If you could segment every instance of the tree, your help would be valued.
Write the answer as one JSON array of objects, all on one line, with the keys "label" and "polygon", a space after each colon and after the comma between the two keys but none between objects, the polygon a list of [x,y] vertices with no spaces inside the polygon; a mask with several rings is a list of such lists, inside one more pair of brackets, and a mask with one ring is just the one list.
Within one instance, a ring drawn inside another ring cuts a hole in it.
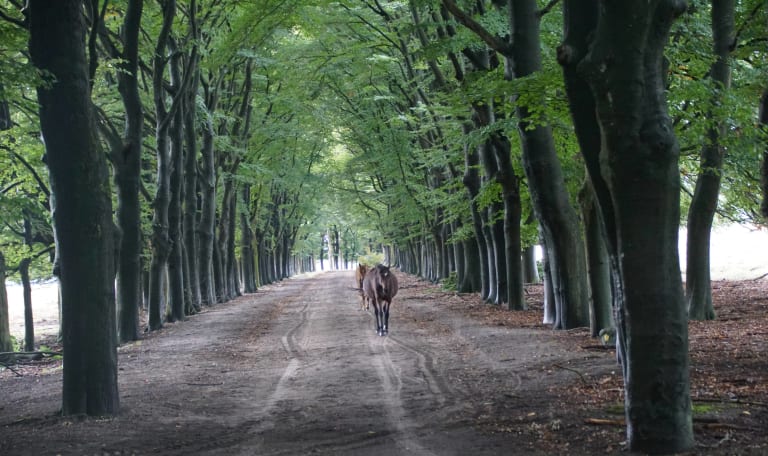
[{"label": "tree", "polygon": [[98,144],[90,95],[88,64],[85,54],[86,27],[83,19],[82,2],[77,0],[29,0],[30,48],[33,64],[52,79],[38,89],[41,128],[46,147],[46,157],[51,181],[53,218],[59,251],[62,318],[62,341],[65,361],[63,372],[62,414],[112,415],[118,412],[117,361],[114,280],[114,240],[111,197],[106,159]]},{"label": "tree", "polygon": [[[686,295],[689,317],[694,320],[710,320],[716,318],[712,302],[710,271],[710,234],[719,196],[724,154],[723,137],[726,133],[726,119],[712,120],[707,130],[707,143],[703,145],[700,154],[700,170],[688,214],[686,284]],[[712,82],[712,103],[715,107],[721,104],[731,84],[730,53],[735,46],[734,39],[734,0],[712,0],[711,19],[714,59],[710,69],[710,78]],[[709,117],[715,117],[714,113],[710,111]]]},{"label": "tree", "polygon": [[[162,14],[162,26],[157,38],[153,60],[153,70],[152,81],[156,128],[155,133],[157,149],[157,189],[153,204],[153,218],[152,225],[150,274],[148,311],[149,315],[149,329],[154,330],[161,329],[163,322],[163,311],[166,305],[165,292],[168,285],[167,276],[168,260],[173,247],[170,234],[171,174],[172,169],[170,128],[184,96],[185,82],[176,79],[172,80],[174,96],[170,109],[166,102],[165,72],[170,60],[166,54],[173,47],[171,33],[176,11],[176,0],[163,0],[161,4]],[[176,292],[168,297],[176,300],[183,299],[182,293]],[[178,135],[175,142],[176,147],[180,147]],[[171,307],[178,306],[178,303],[171,303]],[[178,65],[178,61],[172,61],[172,64]]]},{"label": "tree", "polygon": [[[584,250],[580,235],[579,219],[570,202],[560,164],[555,149],[551,126],[533,117],[534,104],[545,104],[538,94],[528,94],[536,102],[526,103],[518,99],[515,104],[522,150],[522,162],[536,215],[541,225],[550,264],[552,282],[557,310],[555,327],[567,329],[588,324],[586,275]],[[508,27],[505,31],[506,38],[496,36],[463,11],[452,0],[443,0],[443,5],[463,24],[483,39],[486,44],[502,55],[505,60],[505,80],[530,77],[542,70],[539,35],[539,24],[541,13],[533,0],[498,3],[507,11]]]},{"label": "tree", "polygon": [[580,193],[585,237],[585,246],[587,261],[587,274],[589,281],[590,305],[590,329],[593,337],[597,337],[601,330],[614,328],[612,313],[612,302],[613,298],[611,284],[610,261],[606,245],[606,236],[598,205],[594,195],[594,190],[588,177]]},{"label": "tree", "polygon": [[13,345],[10,332],[9,319],[9,313],[7,292],[5,283],[6,277],[6,269],[5,258],[1,250],[0,252],[0,352],[8,352],[13,351]]},{"label": "tree", "polygon": [[664,92],[667,66],[663,54],[672,22],[686,7],[684,2],[675,0],[639,1],[615,3],[568,0],[565,4],[565,38],[557,54],[563,70],[579,143],[594,187],[607,236],[615,300],[618,350],[623,368],[628,445],[630,450],[657,453],[685,451],[693,445],[688,358],[687,312],[684,301],[677,249],[680,193],[678,162],[679,150],[667,110]]},{"label": "tree", "polygon": [[[768,220],[768,141],[764,141],[764,145],[762,153],[761,168],[760,172],[761,178],[762,199],[761,210],[761,215]],[[768,131],[768,89],[766,89],[761,96],[759,110],[759,123],[763,129]]]},{"label": "tree", "polygon": [[123,46],[122,53],[116,49],[106,32],[102,30],[100,37],[108,49],[113,49],[112,57],[120,59],[121,71],[117,71],[118,87],[125,111],[125,125],[123,139],[111,154],[117,198],[117,223],[120,230],[119,262],[117,268],[117,282],[118,332],[120,343],[139,339],[139,309],[141,301],[141,259],[142,247],[140,190],[143,116],[144,112],[138,84],[139,36],[143,6],[143,0],[130,0],[127,5],[121,30]]}]

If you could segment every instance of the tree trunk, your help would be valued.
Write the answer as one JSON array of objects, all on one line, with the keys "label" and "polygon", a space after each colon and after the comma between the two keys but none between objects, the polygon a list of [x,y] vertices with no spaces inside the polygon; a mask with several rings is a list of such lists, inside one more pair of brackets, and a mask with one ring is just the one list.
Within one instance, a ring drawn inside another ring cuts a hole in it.
[{"label": "tree trunk", "polygon": [[114,281],[114,247],[111,195],[106,157],[99,148],[91,102],[88,66],[85,54],[85,26],[82,13],[82,2],[77,0],[29,0],[30,33],[30,55],[35,66],[56,78],[50,86],[38,87],[39,114],[42,133],[46,147],[46,157],[55,205],[52,209],[54,226],[59,249],[61,299],[62,303],[62,341],[64,354],[62,408],[63,415],[112,415],[118,413],[119,401],[117,378],[117,348]]},{"label": "tree trunk", "polygon": [[227,245],[227,262],[226,266],[228,279],[227,283],[228,293],[231,299],[241,295],[239,277],[237,265],[236,250],[236,242],[235,235],[237,220],[237,204],[236,189],[234,189],[230,204],[229,235]]},{"label": "tree trunk", "polygon": [[463,241],[461,250],[463,258],[465,273],[462,280],[458,283],[457,291],[461,293],[469,293],[480,292],[482,288],[482,279],[481,275],[483,270],[481,263],[481,249],[476,236],[470,239]]},{"label": "tree trunk", "polygon": [[547,257],[547,249],[543,247],[544,257],[542,259],[544,274],[544,317],[541,322],[546,325],[552,325],[553,327],[557,325],[557,311],[555,308],[555,293],[552,287],[552,272],[549,267],[549,260]]},{"label": "tree trunk", "polygon": [[520,185],[511,162],[511,146],[507,137],[499,134],[494,137],[496,159],[498,164],[499,171],[495,179],[502,186],[502,198],[504,206],[504,217],[503,226],[505,250],[504,257],[504,269],[506,273],[505,281],[506,309],[511,310],[525,310],[527,306],[524,296],[524,287],[521,258],[522,256],[521,227],[522,207],[520,193]]},{"label": "tree trunk", "polygon": [[539,283],[541,280],[536,262],[535,251],[535,245],[531,245],[523,248],[522,259],[522,263],[523,279],[524,283]]},{"label": "tree trunk", "polygon": [[157,187],[153,205],[153,210],[149,288],[149,330],[161,329],[166,305],[167,273],[168,260],[171,250],[171,243],[169,231],[170,179],[171,170],[170,157],[170,142],[169,131],[171,116],[166,107],[166,93],[164,85],[164,72],[167,62],[167,51],[170,33],[175,13],[175,0],[167,0],[162,3],[163,13],[163,24],[157,40],[153,61],[153,91],[156,117],[157,174],[156,181]]},{"label": "tree trunk", "polygon": [[191,307],[195,312],[199,311],[204,302],[201,290],[201,278],[199,257],[200,251],[200,244],[197,233],[198,221],[197,157],[196,100],[199,83],[199,69],[194,61],[194,73],[191,80],[191,85],[184,106],[184,130],[185,138],[184,171],[183,175],[184,181],[183,199],[184,207],[182,221],[182,228],[186,257],[186,266],[188,270],[185,282],[191,298]]},{"label": "tree trunk", "polygon": [[5,258],[1,250],[0,253],[0,351],[5,352],[9,352],[13,351],[13,345],[10,331],[9,304],[5,282],[6,278],[6,269]]},{"label": "tree trunk", "polygon": [[[334,266],[336,270],[340,270],[339,264],[340,242],[339,235],[339,231],[335,224],[333,227],[333,232],[334,254]],[[286,255],[288,254],[288,250],[286,248]]]},{"label": "tree trunk", "polygon": [[201,168],[202,174],[199,179],[199,183],[202,190],[202,203],[200,221],[198,226],[199,240],[199,259],[198,263],[202,304],[207,305],[213,305],[216,301],[213,262],[216,198],[214,146],[213,142],[214,134],[212,118],[216,103],[209,103],[208,110],[208,117],[203,133],[202,164]]},{"label": "tree trunk", "polygon": [[[534,210],[539,221],[549,254],[552,282],[558,309],[563,314],[558,317],[562,330],[589,325],[588,296],[585,265],[586,261],[578,215],[571,204],[555,148],[551,128],[547,125],[530,123],[531,110],[526,105],[519,105],[517,111],[522,149],[522,161]],[[511,12],[512,52],[506,56],[505,75],[508,79],[525,77],[541,71],[541,61],[538,7],[535,0],[517,0],[508,3]]]},{"label": "tree trunk", "polygon": [[[489,279],[489,295],[484,297],[486,302],[497,305],[504,301],[506,290],[506,272],[504,258],[503,218],[499,218],[497,214],[503,214],[503,204],[499,202],[493,202],[480,211],[483,218],[483,232],[486,239]],[[480,160],[485,172],[483,178],[486,186],[495,181],[498,170],[491,143],[487,141],[478,147]],[[490,108],[486,107],[479,108],[487,110],[485,121],[481,120],[478,127],[483,128],[490,126]]]},{"label": "tree trunk", "polygon": [[[763,142],[763,149],[761,168],[760,172],[761,178],[762,199],[761,208],[761,213],[764,218],[768,219],[768,142]],[[759,112],[759,122],[764,128],[768,128],[768,88],[763,93],[760,101]]]},{"label": "tree trunk", "polygon": [[[720,139],[726,135],[726,122],[721,120],[712,125],[707,131],[708,141],[701,149],[700,170],[688,214],[686,284],[686,296],[689,318],[693,320],[711,320],[716,317],[712,302],[710,268],[710,240],[712,224],[717,206],[723,166],[724,149]],[[730,87],[731,77],[729,58],[734,42],[734,0],[713,0],[711,13],[714,54],[716,58],[710,69],[710,77],[716,87],[712,101],[714,105],[719,105]]]},{"label": "tree trunk", "polygon": [[19,268],[19,272],[21,279],[23,290],[24,318],[25,326],[24,349],[26,351],[35,351],[35,342],[34,323],[31,292],[32,292],[29,272],[29,268],[31,261],[29,258],[24,258],[20,261]]},{"label": "tree trunk", "polygon": [[[171,176],[170,180],[171,190],[171,199],[168,209],[168,223],[169,229],[168,234],[171,244],[171,249],[168,258],[168,304],[170,308],[169,321],[180,321],[184,319],[187,306],[185,294],[183,240],[181,232],[181,175],[182,143],[176,141],[182,138],[181,125],[174,125],[173,130],[179,128],[178,132],[172,132],[174,140],[171,146]],[[178,112],[176,116],[180,121]]]},{"label": "tree trunk", "polygon": [[549,250],[547,249],[542,236],[542,240],[541,242],[543,254],[543,281],[544,289],[543,316],[542,323],[546,325],[551,325],[556,328],[559,325],[558,320],[558,314],[556,307],[551,269],[551,264],[548,255]]},{"label": "tree trunk", "polygon": [[240,216],[241,222],[241,243],[242,271],[245,293],[254,293],[257,291],[254,247],[254,240],[253,231],[249,223],[250,214],[246,211],[251,198],[251,188],[249,184],[243,184],[242,195],[243,201],[246,206],[241,212]]},{"label": "tree trunk", "polygon": [[214,288],[217,303],[222,303],[228,300],[224,286],[222,250],[218,242],[214,242],[213,251],[213,259],[212,257],[213,265]]},{"label": "tree trunk", "polygon": [[[475,148],[470,146],[464,146],[465,162],[465,173],[463,177],[463,183],[468,192],[469,198],[470,209],[474,230],[477,249],[476,254],[478,257],[478,271],[480,279],[480,286],[479,290],[483,298],[486,298],[490,292],[490,288],[488,252],[486,241],[483,229],[483,224],[476,198],[479,194],[480,188],[480,178],[478,170],[479,161],[479,157]],[[463,128],[466,135],[470,132],[471,128],[465,125]]]},{"label": "tree trunk", "polygon": [[585,241],[587,261],[587,272],[589,283],[590,313],[590,328],[592,337],[597,337],[602,329],[614,328],[612,313],[612,301],[613,297],[611,286],[610,261],[605,243],[606,237],[592,186],[588,177],[579,195],[582,208],[582,218],[584,222]]},{"label": "tree trunk", "polygon": [[[225,181],[219,220],[218,221],[218,234],[216,248],[217,259],[214,264],[218,271],[215,271],[217,295],[224,301],[228,301],[234,297],[231,293],[229,285],[230,278],[229,276],[230,272],[229,268],[230,254],[229,250],[230,238],[235,235],[230,230],[232,220],[235,215],[232,211],[233,206],[232,201],[235,197],[236,193],[234,182],[231,178],[227,177]],[[225,167],[223,175],[230,175]]]},{"label": "tree trunk", "polygon": [[138,86],[138,61],[139,33],[144,0],[130,0],[127,5],[122,31],[124,46],[121,65],[122,71],[117,72],[118,88],[125,111],[125,130],[122,150],[112,156],[117,197],[116,217],[121,233],[116,283],[117,289],[118,329],[119,341],[123,343],[139,339],[139,308],[141,301],[141,264],[140,257],[142,252],[140,191],[143,117],[143,109]]},{"label": "tree trunk", "polygon": [[[768,142],[763,141],[763,159],[760,165],[760,187],[762,190],[763,201],[760,205],[760,213],[768,220]],[[764,128],[768,128],[768,89],[763,91],[763,95],[760,99],[760,124]]]},{"label": "tree trunk", "polygon": [[[180,321],[184,319],[186,306],[185,295],[182,225],[182,174],[184,135],[184,112],[179,107],[174,115],[169,132],[171,140],[169,191],[170,198],[168,212],[170,250],[168,260],[168,287],[169,321]],[[171,66],[171,84],[178,91],[183,90],[180,71],[181,55],[174,44],[171,50],[172,56],[170,60]]]},{"label": "tree trunk", "polygon": [[[567,86],[574,118],[588,112],[588,101],[573,92],[574,81],[582,77],[590,87],[601,134],[602,150],[582,147],[596,191],[606,229],[617,305],[617,343],[624,373],[627,438],[630,451],[669,453],[685,451],[693,446],[688,353],[687,313],[683,296],[677,247],[679,218],[679,150],[666,107],[663,51],[673,19],[685,10],[685,2],[675,0],[602,2],[597,6],[588,2],[567,0],[565,4],[566,38],[558,53],[567,79],[573,78]],[[604,183],[608,198],[596,189]],[[577,126],[577,136],[586,133]],[[589,139],[594,132],[586,132]]]}]

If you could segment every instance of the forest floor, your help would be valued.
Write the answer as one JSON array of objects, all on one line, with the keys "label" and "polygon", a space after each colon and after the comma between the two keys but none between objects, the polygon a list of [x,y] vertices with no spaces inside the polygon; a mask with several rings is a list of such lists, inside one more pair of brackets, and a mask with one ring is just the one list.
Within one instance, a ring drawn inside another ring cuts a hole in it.
[{"label": "forest floor", "polygon": [[[370,455],[484,455],[507,454],[558,455],[626,454],[623,420],[623,385],[613,349],[606,349],[584,329],[556,332],[541,324],[542,286],[527,286],[528,311],[509,312],[481,303],[477,296],[448,293],[427,282],[400,273],[401,290],[393,303],[389,337],[376,336],[371,312],[360,311],[351,270],[305,275],[276,283],[225,304],[218,305],[119,348],[120,414],[110,418],[61,417],[57,412],[61,398],[61,361],[50,359],[31,362],[0,371],[0,455],[193,455],[293,455],[297,454]],[[696,446],[688,455],[768,455],[768,282],[764,280],[714,282],[714,296],[718,321],[690,323],[691,378]]]}]

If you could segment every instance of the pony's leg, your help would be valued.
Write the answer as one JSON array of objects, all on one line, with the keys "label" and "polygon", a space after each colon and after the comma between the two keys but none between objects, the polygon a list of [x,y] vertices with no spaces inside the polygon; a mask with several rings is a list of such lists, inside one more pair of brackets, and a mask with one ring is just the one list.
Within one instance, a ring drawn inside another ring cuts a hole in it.
[{"label": "pony's leg", "polygon": [[379,303],[374,297],[371,300],[373,304],[376,321],[376,331],[378,335],[383,335],[382,330],[382,320],[383,318],[381,305]]},{"label": "pony's leg", "polygon": [[386,335],[388,332],[388,324],[389,314],[390,302],[388,301],[382,304],[382,318],[383,322],[382,329],[382,335]]}]

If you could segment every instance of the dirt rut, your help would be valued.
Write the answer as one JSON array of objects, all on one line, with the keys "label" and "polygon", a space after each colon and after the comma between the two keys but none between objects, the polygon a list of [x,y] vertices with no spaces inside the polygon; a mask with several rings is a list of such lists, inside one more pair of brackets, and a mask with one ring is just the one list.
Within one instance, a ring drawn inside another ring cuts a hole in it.
[{"label": "dirt rut", "polygon": [[376,336],[372,314],[360,310],[352,271],[306,275],[280,282],[226,304],[218,305],[120,349],[121,414],[107,419],[62,418],[56,414],[60,402],[61,376],[57,367],[34,377],[0,376],[0,454],[88,454],[239,455],[348,454],[384,455],[535,454],[535,432],[504,431],[504,421],[557,423],[557,406],[548,407],[552,416],[530,415],[530,410],[541,410],[548,400],[546,386],[554,382],[579,380],[569,371],[547,368],[554,363],[611,369],[610,359],[584,359],[558,345],[542,331],[483,326],[441,308],[440,303],[418,298],[406,286],[392,304],[389,336]]}]

